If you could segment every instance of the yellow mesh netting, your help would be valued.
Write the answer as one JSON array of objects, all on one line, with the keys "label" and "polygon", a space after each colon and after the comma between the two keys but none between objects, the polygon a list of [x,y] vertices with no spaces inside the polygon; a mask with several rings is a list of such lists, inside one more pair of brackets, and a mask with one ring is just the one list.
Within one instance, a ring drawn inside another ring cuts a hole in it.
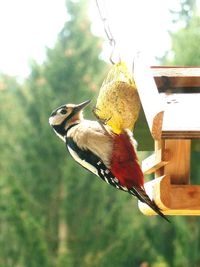
[{"label": "yellow mesh netting", "polygon": [[107,120],[107,124],[112,127],[112,129],[115,133],[119,134],[123,129],[128,128],[133,130],[134,126],[139,114],[140,106],[140,102],[138,94],[133,78],[124,62],[119,62],[112,67],[103,83],[98,96],[96,106],[96,113],[101,120]]}]

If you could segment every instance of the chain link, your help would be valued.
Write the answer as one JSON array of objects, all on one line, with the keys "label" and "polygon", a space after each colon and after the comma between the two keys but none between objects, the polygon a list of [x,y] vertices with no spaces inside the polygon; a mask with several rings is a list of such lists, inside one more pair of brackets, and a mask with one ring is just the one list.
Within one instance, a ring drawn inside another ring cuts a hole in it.
[{"label": "chain link", "polygon": [[[115,63],[113,59],[114,54],[116,46],[116,42],[113,36],[110,28],[109,23],[106,12],[105,3],[103,0],[96,0],[96,4],[99,12],[100,17],[103,23],[105,33],[107,37],[112,48],[111,54],[109,59],[112,64],[116,64]],[[119,60],[120,62],[120,58],[119,56]],[[101,1],[101,5],[100,3]],[[104,3],[104,7],[103,5]]]}]

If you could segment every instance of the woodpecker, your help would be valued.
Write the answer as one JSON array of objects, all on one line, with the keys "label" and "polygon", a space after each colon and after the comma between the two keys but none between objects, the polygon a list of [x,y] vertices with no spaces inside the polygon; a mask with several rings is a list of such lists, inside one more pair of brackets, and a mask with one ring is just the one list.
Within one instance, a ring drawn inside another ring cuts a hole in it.
[{"label": "woodpecker", "polygon": [[107,183],[120,190],[125,191],[132,195],[137,197],[140,201],[144,202],[152,208],[155,212],[168,221],[167,217],[163,214],[159,207],[147,195],[144,188],[144,176],[139,164],[136,152],[136,142],[131,131],[125,128],[122,133],[117,134],[112,131],[109,125],[105,125],[98,121],[85,120],[83,117],[83,109],[90,103],[90,99],[80,104],[67,104],[59,107],[50,114],[49,122],[56,134],[64,141],[69,152],[75,161]]}]

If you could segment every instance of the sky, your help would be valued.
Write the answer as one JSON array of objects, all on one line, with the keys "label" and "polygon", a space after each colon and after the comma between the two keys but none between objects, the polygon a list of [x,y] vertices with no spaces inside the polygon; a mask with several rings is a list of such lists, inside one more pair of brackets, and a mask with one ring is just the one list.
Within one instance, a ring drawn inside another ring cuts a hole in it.
[{"label": "sky", "polygon": [[[117,1],[111,0],[105,0],[106,11],[112,33],[115,38],[121,57],[125,59],[126,61],[133,58],[137,51],[142,51],[145,55],[149,57],[149,61],[153,63],[151,65],[156,63],[155,57],[162,56],[164,52],[170,48],[170,38],[167,30],[172,26],[169,10],[170,3],[175,9],[177,6],[172,4],[173,0],[124,0]],[[98,11],[95,5],[95,0],[93,3],[90,14],[95,27],[100,30],[98,32],[105,35],[103,32],[103,28],[102,23],[98,14]]]},{"label": "sky", "polygon": [[[62,28],[67,18],[67,14],[64,0],[0,0],[0,71],[12,75],[20,77],[26,77],[29,72],[29,67],[31,59],[35,60],[39,63],[43,62],[45,58],[45,47],[53,47],[59,32]],[[139,50],[147,53],[152,64],[151,65],[155,64],[155,57],[161,56],[165,50],[170,49],[170,39],[167,31],[171,24],[171,19],[168,9],[170,5],[176,8],[177,1],[169,0],[105,0],[106,8],[109,21],[110,27],[115,38],[122,58],[126,59],[132,57]],[[95,4],[95,0],[91,0],[89,14],[92,21],[92,32],[97,35],[104,36],[103,25],[99,15]],[[105,59],[109,57],[110,48],[106,39],[104,54]]]},{"label": "sky", "polygon": [[48,46],[52,47],[55,42],[57,34],[62,28],[67,16],[65,5],[65,0],[1,0],[0,3],[0,70],[8,74],[23,77],[29,73],[29,64],[31,59],[35,59],[40,63],[45,59],[45,47]]}]

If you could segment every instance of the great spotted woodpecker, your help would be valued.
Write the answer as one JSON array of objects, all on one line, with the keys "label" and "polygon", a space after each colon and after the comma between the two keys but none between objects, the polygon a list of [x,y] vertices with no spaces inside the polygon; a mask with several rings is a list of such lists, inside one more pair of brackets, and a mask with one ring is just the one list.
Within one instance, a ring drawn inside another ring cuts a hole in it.
[{"label": "great spotted woodpecker", "polygon": [[61,106],[51,113],[49,120],[49,122],[55,132],[65,143],[69,152],[74,159],[85,168],[93,173],[109,184],[120,190],[126,191],[132,195],[136,196],[140,201],[144,202],[148,205],[158,214],[168,221],[167,217],[163,214],[158,206],[147,195],[144,188],[144,176],[139,164],[136,152],[135,145],[136,143],[130,130],[125,130],[120,134],[115,134],[108,125],[103,125],[97,121],[92,121],[83,119],[82,110],[91,102],[89,100],[77,105],[73,104],[69,104]]}]

